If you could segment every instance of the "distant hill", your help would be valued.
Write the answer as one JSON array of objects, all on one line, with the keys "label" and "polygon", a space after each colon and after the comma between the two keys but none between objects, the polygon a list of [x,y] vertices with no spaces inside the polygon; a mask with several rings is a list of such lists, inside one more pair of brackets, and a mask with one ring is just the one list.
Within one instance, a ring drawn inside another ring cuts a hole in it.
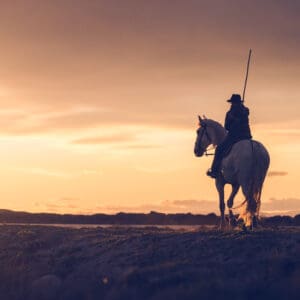
[{"label": "distant hill", "polygon": [[[114,215],[105,214],[83,215],[62,214],[46,213],[34,213],[22,212],[0,209],[0,223],[52,224],[100,224],[123,225],[215,225],[219,223],[219,218],[216,214],[212,213],[206,215],[186,213],[170,214],[166,214],[153,211],[147,214],[139,213],[125,213],[121,212]],[[266,217],[262,219],[263,225],[275,225],[300,226],[300,215],[296,215],[295,217],[285,216],[280,216]]]},{"label": "distant hill", "polygon": [[185,214],[167,214],[155,212],[151,212],[147,214],[139,213],[125,213],[121,212],[114,215],[103,214],[85,215],[60,214],[46,213],[35,213],[21,212],[6,210],[0,210],[0,222],[5,223],[19,223],[52,224],[101,224],[124,225],[134,225],[132,224],[143,225],[199,225],[203,224],[212,225],[217,224],[219,218],[213,213],[205,215],[194,215],[189,213]]}]

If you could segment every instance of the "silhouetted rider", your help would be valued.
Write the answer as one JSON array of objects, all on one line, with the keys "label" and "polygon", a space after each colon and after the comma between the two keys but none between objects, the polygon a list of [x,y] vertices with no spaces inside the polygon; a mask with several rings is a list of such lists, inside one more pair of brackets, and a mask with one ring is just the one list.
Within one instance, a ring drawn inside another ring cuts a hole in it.
[{"label": "silhouetted rider", "polygon": [[225,122],[225,128],[228,132],[228,133],[225,139],[221,144],[217,146],[214,158],[211,169],[207,170],[207,175],[213,178],[217,177],[219,173],[223,155],[233,144],[241,140],[248,139],[252,138],[250,129],[249,124],[249,109],[242,104],[241,96],[237,94],[233,94],[227,102],[231,103],[231,109],[227,112]]}]

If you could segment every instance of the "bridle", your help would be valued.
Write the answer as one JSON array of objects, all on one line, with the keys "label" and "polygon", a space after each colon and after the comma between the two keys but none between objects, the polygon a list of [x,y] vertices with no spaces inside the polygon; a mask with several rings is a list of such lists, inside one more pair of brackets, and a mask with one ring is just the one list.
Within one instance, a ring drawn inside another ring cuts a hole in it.
[{"label": "bridle", "polygon": [[210,144],[212,143],[212,140],[209,135],[207,131],[207,125],[205,124],[200,124],[200,126],[204,129],[201,132],[201,134],[199,138],[199,142],[201,151],[206,155],[204,156],[216,155],[213,153],[208,153],[208,151],[216,149],[214,148],[216,147],[213,147],[209,149],[205,148],[204,150],[201,146],[202,139],[204,135],[206,136]]}]

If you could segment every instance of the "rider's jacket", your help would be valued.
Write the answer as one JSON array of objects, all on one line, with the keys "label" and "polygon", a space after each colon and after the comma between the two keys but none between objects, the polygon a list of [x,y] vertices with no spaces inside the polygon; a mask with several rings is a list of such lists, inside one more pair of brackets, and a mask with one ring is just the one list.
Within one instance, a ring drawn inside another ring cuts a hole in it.
[{"label": "rider's jacket", "polygon": [[249,124],[249,109],[242,104],[244,103],[240,103],[236,104],[233,104],[228,112],[227,111],[225,122],[225,128],[228,132],[227,138],[231,139],[235,141],[246,139],[250,139],[252,138],[250,129]]}]

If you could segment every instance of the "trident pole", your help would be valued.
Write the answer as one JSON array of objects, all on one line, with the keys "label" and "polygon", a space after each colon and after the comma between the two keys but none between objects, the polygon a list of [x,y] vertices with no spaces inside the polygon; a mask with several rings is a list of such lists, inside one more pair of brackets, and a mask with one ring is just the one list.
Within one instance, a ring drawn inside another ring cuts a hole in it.
[{"label": "trident pole", "polygon": [[247,66],[246,75],[244,84],[243,95],[242,100],[244,103],[245,99],[245,95],[247,83],[249,70],[250,63],[252,51],[250,48],[249,51]]}]

